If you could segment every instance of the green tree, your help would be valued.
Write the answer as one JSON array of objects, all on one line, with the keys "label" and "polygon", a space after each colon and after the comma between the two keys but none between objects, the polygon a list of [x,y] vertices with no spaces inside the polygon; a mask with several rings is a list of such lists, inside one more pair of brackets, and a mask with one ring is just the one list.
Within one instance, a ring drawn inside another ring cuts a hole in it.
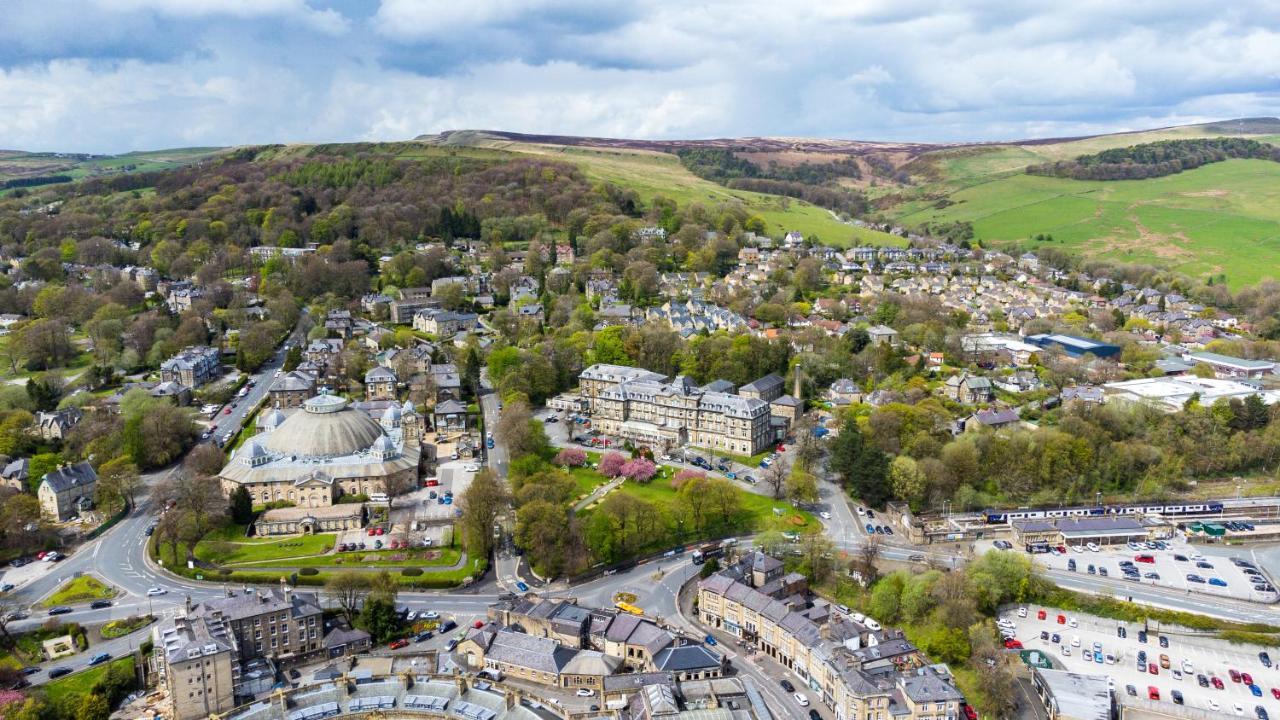
[{"label": "green tree", "polygon": [[106,698],[96,693],[91,693],[84,696],[79,704],[76,716],[77,720],[109,720],[110,714],[110,706]]},{"label": "green tree", "polygon": [[927,491],[927,479],[915,460],[908,456],[900,455],[892,459],[889,470],[889,478],[894,496],[911,504],[912,508],[919,508]]},{"label": "green tree", "polygon": [[46,474],[56,469],[62,462],[62,456],[57,453],[41,453],[31,457],[28,469],[28,482],[32,493],[37,492],[40,483]]},{"label": "green tree", "polygon": [[358,571],[348,571],[333,573],[325,584],[325,589],[328,595],[336,600],[343,615],[349,624],[355,623],[369,591],[369,583],[364,574]]},{"label": "green tree", "polygon": [[393,602],[388,602],[384,599],[376,598],[371,595],[364,601],[362,610],[355,624],[369,633],[376,643],[383,643],[393,638],[399,632],[400,624],[400,619]]},{"label": "green tree", "polygon": [[505,482],[491,469],[486,468],[477,474],[459,500],[459,506],[463,513],[459,523],[464,543],[470,557],[488,557],[492,551],[494,542],[494,525],[498,517],[508,509],[511,499]]},{"label": "green tree", "polygon": [[252,499],[246,487],[242,485],[237,485],[230,495],[228,513],[234,523],[238,525],[247,525],[253,521]]}]

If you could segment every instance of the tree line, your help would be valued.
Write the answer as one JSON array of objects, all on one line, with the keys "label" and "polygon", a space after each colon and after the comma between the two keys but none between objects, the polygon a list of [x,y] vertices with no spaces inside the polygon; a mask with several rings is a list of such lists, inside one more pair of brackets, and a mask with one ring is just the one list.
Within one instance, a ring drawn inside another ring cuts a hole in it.
[{"label": "tree line", "polygon": [[1083,180],[1119,180],[1142,179],[1166,176],[1228,159],[1257,159],[1280,161],[1280,148],[1253,139],[1227,137],[1156,141],[1122,148],[1109,149],[1095,154],[1079,156],[1072,160],[1030,165],[1024,170],[1029,174]]}]

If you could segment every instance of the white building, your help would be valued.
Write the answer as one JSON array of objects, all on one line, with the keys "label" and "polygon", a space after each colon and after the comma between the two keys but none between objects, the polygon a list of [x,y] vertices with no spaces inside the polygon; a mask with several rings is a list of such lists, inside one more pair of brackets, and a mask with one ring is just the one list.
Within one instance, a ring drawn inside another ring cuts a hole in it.
[{"label": "white building", "polygon": [[1103,388],[1108,402],[1139,402],[1151,405],[1167,412],[1181,411],[1187,401],[1196,396],[1201,405],[1208,406],[1220,399],[1243,399],[1251,395],[1259,395],[1267,405],[1280,401],[1280,393],[1264,390],[1253,385],[1232,380],[1199,378],[1187,375],[1172,377],[1147,378],[1103,384]]}]

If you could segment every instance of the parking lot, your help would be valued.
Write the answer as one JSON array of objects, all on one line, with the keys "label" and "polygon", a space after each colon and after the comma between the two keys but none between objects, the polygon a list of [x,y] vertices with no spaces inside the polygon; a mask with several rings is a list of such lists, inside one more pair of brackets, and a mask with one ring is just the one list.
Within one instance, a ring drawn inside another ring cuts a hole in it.
[{"label": "parking lot", "polygon": [[[1058,666],[1074,672],[1108,675],[1120,702],[1130,697],[1157,699],[1149,692],[1154,688],[1161,703],[1175,703],[1175,690],[1182,696],[1182,704],[1208,711],[1255,718],[1258,705],[1263,708],[1268,718],[1280,712],[1280,671],[1268,653],[1269,668],[1258,654],[1271,651],[1260,646],[1232,644],[1212,638],[1169,633],[1140,635],[1145,626],[1027,605],[1025,618],[1013,607],[1003,613],[1000,620],[1014,623],[1013,633],[1026,649],[1042,651]],[[1256,696],[1241,674],[1247,673],[1258,691]],[[1103,656],[1102,664],[1092,658],[1095,647]],[[1139,670],[1140,653],[1145,653]]]},{"label": "parking lot", "polygon": [[[1262,568],[1237,565],[1231,559],[1253,564],[1247,551],[1205,554],[1198,546],[1189,544],[1180,538],[1164,541],[1165,549],[1134,548],[1128,545],[1115,545],[1092,550],[1079,546],[1070,546],[1065,554],[1039,554],[1032,556],[1036,562],[1053,569],[1132,580],[1138,583],[1171,588],[1208,595],[1272,604],[1280,598],[1275,587]],[[1125,577],[1120,562],[1127,562],[1138,571],[1138,578]],[[1258,585],[1265,585],[1266,590],[1254,589]]]}]

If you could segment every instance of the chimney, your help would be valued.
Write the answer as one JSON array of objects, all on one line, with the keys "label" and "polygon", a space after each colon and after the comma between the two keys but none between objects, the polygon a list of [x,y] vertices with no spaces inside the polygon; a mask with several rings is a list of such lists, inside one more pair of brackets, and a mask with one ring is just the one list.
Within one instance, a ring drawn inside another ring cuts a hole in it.
[{"label": "chimney", "polygon": [[185,601],[184,605],[186,614],[189,617],[193,614],[193,605],[192,600],[189,594],[185,596]]}]

